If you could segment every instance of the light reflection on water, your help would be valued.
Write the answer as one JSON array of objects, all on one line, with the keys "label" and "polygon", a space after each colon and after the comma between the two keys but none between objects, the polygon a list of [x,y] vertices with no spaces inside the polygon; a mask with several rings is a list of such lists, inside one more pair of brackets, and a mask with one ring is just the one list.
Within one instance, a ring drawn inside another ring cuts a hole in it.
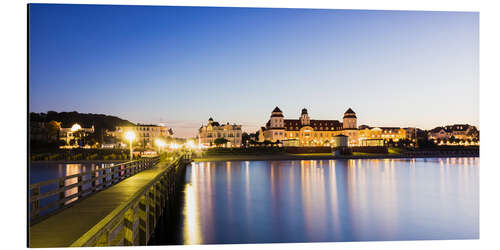
[{"label": "light reflection on water", "polygon": [[446,239],[474,239],[479,237],[479,158],[434,158],[426,159],[326,160],[284,161],[243,161],[194,163],[187,169],[181,240],[183,244],[233,243],[335,241]]},{"label": "light reflection on water", "polygon": [[[111,166],[117,163],[101,163],[97,162],[91,163],[54,163],[38,162],[36,163],[31,163],[29,175],[30,183],[31,184],[54,179],[86,172]],[[40,191],[43,193],[59,188],[58,182],[43,186],[42,186]],[[59,199],[59,196],[56,194],[40,201],[40,206],[43,206]],[[67,186],[78,183],[78,177],[66,179],[63,184]],[[78,192],[78,187],[74,187],[64,192],[64,197],[70,196]],[[75,197],[65,202],[66,205],[78,199],[78,197]],[[89,183],[83,185],[83,189],[89,188],[91,184]],[[91,176],[87,175],[83,180],[87,180]],[[50,211],[49,210],[42,213],[42,215]],[[108,169],[106,173],[110,173]],[[98,172],[96,176],[100,176]]]}]

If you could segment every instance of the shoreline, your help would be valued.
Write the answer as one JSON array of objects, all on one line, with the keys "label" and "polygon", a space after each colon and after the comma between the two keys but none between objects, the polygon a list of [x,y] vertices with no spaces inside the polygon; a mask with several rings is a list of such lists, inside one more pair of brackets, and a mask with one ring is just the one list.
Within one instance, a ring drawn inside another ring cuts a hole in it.
[{"label": "shoreline", "polygon": [[465,154],[445,155],[441,154],[427,155],[418,155],[396,154],[371,154],[359,155],[337,156],[322,154],[280,154],[244,155],[241,154],[237,155],[220,155],[208,156],[193,158],[193,162],[205,162],[228,161],[250,161],[273,160],[325,160],[348,159],[391,159],[414,158],[444,158],[467,157],[479,157],[479,155],[471,154]]}]

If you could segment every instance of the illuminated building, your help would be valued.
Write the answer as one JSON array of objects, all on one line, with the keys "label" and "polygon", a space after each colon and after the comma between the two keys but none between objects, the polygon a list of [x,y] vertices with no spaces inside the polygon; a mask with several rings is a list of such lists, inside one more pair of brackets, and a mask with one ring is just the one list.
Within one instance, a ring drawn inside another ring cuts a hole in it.
[{"label": "illuminated building", "polygon": [[350,108],[344,113],[343,122],[339,122],[338,120],[318,120],[310,119],[307,109],[303,108],[299,119],[285,119],[282,111],[277,106],[272,112],[269,120],[261,131],[263,130],[264,139],[274,142],[278,141],[282,142],[286,145],[311,146],[329,146],[333,144],[334,137],[338,135],[343,135],[348,136],[349,145],[353,146],[358,144],[358,139],[357,118],[355,112]]},{"label": "illuminated building", "polygon": [[479,139],[479,133],[478,129],[474,126],[466,124],[456,124],[454,125],[450,125],[442,127],[437,127],[433,129],[428,132],[428,139],[449,139],[453,136],[456,139],[465,140],[469,139],[470,140]]},{"label": "illuminated building", "polygon": [[[358,140],[360,141],[360,145],[372,146],[373,143],[375,143],[376,139],[382,140],[387,142],[388,141],[398,142],[400,140],[407,138],[407,130],[403,128],[397,127],[370,127],[365,125],[359,126],[359,136]],[[369,144],[367,140],[371,141]],[[362,142],[366,140],[367,142]]]},{"label": "illuminated building", "polygon": [[107,133],[119,140],[124,140],[124,133],[128,131],[133,131],[136,136],[134,144],[138,146],[145,147],[154,148],[154,143],[155,139],[160,138],[165,138],[169,137],[173,135],[172,129],[168,127],[163,125],[142,124],[138,124],[135,126],[117,126],[115,130]]},{"label": "illuminated building", "polygon": [[228,123],[224,125],[219,124],[219,122],[214,122],[213,118],[210,118],[207,125],[203,125],[199,128],[198,132],[198,136],[199,144],[206,147],[211,147],[215,146],[214,141],[218,138],[223,138],[228,140],[226,147],[240,147],[242,140],[242,132],[241,125],[232,124],[232,125]]},{"label": "illuminated building", "polygon": [[66,141],[66,144],[70,144],[70,141],[84,138],[95,132],[94,126],[93,125],[89,128],[84,128],[79,125],[80,124],[75,124],[71,127],[67,128],[63,128],[61,127],[59,131],[59,139],[62,140]]}]

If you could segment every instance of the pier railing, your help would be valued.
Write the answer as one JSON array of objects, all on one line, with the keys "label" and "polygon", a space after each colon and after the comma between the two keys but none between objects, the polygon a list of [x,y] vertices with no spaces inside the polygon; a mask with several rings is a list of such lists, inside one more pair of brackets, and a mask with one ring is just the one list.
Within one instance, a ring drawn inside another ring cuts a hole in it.
[{"label": "pier railing", "polygon": [[170,214],[172,205],[177,198],[176,196],[179,189],[183,183],[183,173],[185,173],[186,166],[191,160],[191,154],[183,154],[178,157],[167,167],[125,203],[116,208],[102,220],[81,237],[71,244],[71,247],[110,246],[126,246],[147,245],[160,219],[165,212]]},{"label": "pier railing", "polygon": [[[30,204],[30,218],[31,222],[35,222],[70,206],[76,201],[81,198],[100,191],[109,187],[133,175],[156,165],[160,159],[159,157],[154,157],[122,163],[117,163],[113,165],[63,177],[35,183],[29,186],[30,194],[29,200]],[[41,205],[44,200],[46,204]]]}]

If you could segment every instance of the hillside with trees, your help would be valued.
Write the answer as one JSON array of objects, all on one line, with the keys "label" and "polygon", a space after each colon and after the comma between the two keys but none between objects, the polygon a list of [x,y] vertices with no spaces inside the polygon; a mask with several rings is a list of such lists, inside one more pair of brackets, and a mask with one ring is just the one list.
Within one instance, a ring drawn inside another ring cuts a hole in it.
[{"label": "hillside with trees", "polygon": [[113,129],[117,126],[129,126],[134,125],[132,122],[113,116],[101,114],[83,113],[79,113],[75,111],[71,112],[61,112],[49,111],[46,113],[30,113],[30,121],[41,122],[45,122],[56,121],[61,123],[61,127],[71,127],[75,123],[79,123],[83,127],[89,127],[94,126],[96,130],[99,129]]},{"label": "hillside with trees", "polygon": [[[87,128],[94,126],[95,132],[86,139],[101,143],[103,143],[107,139],[105,135],[105,130],[114,130],[116,126],[131,126],[135,124],[133,123],[115,116],[101,114],[83,113],[79,113],[75,111],[71,112],[61,112],[49,111],[46,113],[37,113],[31,112],[29,116],[31,125],[34,125],[38,123],[46,123],[47,127],[38,132],[46,135],[39,138],[29,138],[32,142],[32,146],[35,146],[39,144],[43,147],[45,143],[40,143],[34,142],[34,140],[39,141],[50,142],[54,140],[48,139],[54,137],[53,132],[59,130],[52,127],[64,128],[68,128],[77,123],[81,125],[82,127]],[[30,126],[33,131],[37,126]],[[33,133],[29,133],[34,137]]]}]

